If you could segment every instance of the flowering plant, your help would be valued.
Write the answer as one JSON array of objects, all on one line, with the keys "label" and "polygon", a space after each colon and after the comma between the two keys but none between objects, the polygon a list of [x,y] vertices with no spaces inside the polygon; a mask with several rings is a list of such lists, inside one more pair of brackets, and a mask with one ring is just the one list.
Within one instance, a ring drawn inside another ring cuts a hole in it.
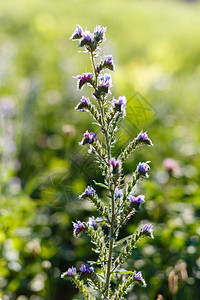
[{"label": "flowering plant", "polygon": [[[83,31],[81,26],[77,25],[76,31],[72,34],[71,39],[80,41],[79,47],[84,47],[86,51],[90,56],[93,69],[93,73],[86,73],[76,76],[78,80],[78,89],[82,89],[87,85],[93,89],[92,96],[96,105],[92,104],[88,97],[83,96],[75,109],[84,112],[89,112],[94,119],[97,125],[101,127],[104,138],[103,142],[100,142],[95,133],[87,131],[84,134],[80,145],[84,146],[88,144],[89,148],[89,152],[93,154],[101,168],[104,179],[104,183],[94,183],[106,189],[111,204],[108,206],[99,198],[95,190],[92,186],[88,186],[80,196],[81,199],[88,199],[94,204],[101,216],[95,219],[93,216],[86,222],[79,221],[73,222],[74,234],[77,237],[81,234],[85,233],[90,235],[92,243],[96,246],[94,250],[98,255],[97,261],[90,264],[82,264],[78,270],[73,266],[61,275],[64,278],[70,278],[76,285],[84,296],[84,299],[109,299],[113,300],[124,299],[124,295],[128,292],[129,288],[135,284],[146,286],[145,281],[140,271],[130,271],[121,269],[121,266],[141,239],[147,237],[153,238],[153,224],[146,224],[131,235],[120,240],[118,239],[119,231],[128,220],[140,210],[145,201],[145,195],[135,195],[135,185],[143,178],[148,178],[149,162],[139,162],[128,183],[124,182],[123,165],[126,158],[138,147],[142,145],[153,146],[152,142],[146,132],[141,131],[128,145],[117,158],[112,155],[113,149],[116,143],[116,131],[118,130],[120,121],[126,116],[126,96],[120,96],[116,99],[110,97],[111,93],[112,81],[110,74],[105,73],[105,69],[115,71],[112,55],[107,56],[100,62],[96,63],[99,45],[105,38],[106,28],[99,25],[95,29],[93,34],[87,30]],[[124,281],[115,281],[122,275],[126,277]],[[94,268],[98,266],[98,272]],[[111,287],[111,280],[113,283]]]}]

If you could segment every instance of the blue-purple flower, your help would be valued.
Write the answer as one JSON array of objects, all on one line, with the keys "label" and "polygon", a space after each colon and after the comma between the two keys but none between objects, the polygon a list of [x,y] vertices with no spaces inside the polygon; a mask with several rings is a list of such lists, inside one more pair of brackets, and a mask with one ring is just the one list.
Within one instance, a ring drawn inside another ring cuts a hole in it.
[{"label": "blue-purple flower", "polygon": [[99,84],[97,88],[93,94],[97,99],[102,95],[104,95],[108,93],[109,92],[109,88],[113,87],[112,86],[112,79],[110,74],[105,73],[100,76],[100,79]]},{"label": "blue-purple flower", "polygon": [[135,270],[134,272],[134,278],[139,281],[142,279],[142,274],[139,270],[138,274]]},{"label": "blue-purple flower", "polygon": [[95,220],[94,216],[90,217],[89,218],[88,225],[94,227],[94,228],[98,226],[99,224],[100,221],[101,223],[102,219],[103,218],[97,217]]},{"label": "blue-purple flower", "polygon": [[84,96],[83,95],[81,100],[75,108],[76,110],[85,111],[87,111],[83,108],[87,108],[89,104],[89,98],[87,98]]},{"label": "blue-purple flower", "polygon": [[76,25],[76,29],[70,38],[70,39],[74,40],[81,39],[83,36],[83,31],[80,25]]},{"label": "blue-purple flower", "polygon": [[88,186],[85,190],[85,194],[89,197],[93,197],[95,193],[95,191],[92,187]]},{"label": "blue-purple flower", "polygon": [[150,176],[146,173],[150,170],[149,164],[148,166],[147,162],[140,162],[137,167],[137,171],[139,174],[140,175],[146,177]]},{"label": "blue-purple flower", "polygon": [[110,74],[104,73],[106,74],[102,74],[100,78],[100,86],[104,88],[111,88],[112,86],[112,79]]},{"label": "blue-purple flower", "polygon": [[88,30],[87,29],[82,33],[82,37],[83,37],[80,42],[79,47],[81,47],[85,46],[86,49],[90,51],[94,51],[96,47],[94,39],[94,35]]},{"label": "blue-purple flower", "polygon": [[127,101],[125,96],[119,96],[119,98],[117,99],[113,98],[113,101],[112,101],[115,111],[124,112],[125,112],[125,109]]},{"label": "blue-purple flower", "polygon": [[77,85],[79,89],[81,89],[83,85],[87,83],[92,85],[93,81],[92,79],[93,75],[92,73],[83,73],[82,75],[78,75],[75,77],[79,80],[78,81]]},{"label": "blue-purple flower", "polygon": [[145,200],[145,195],[139,195],[136,197],[131,194],[129,194],[127,198],[133,203],[137,203],[140,204],[145,202],[145,201],[144,198]]},{"label": "blue-purple flower", "polygon": [[105,59],[103,65],[103,66],[113,71],[114,69],[114,64],[112,55],[107,55],[106,57],[105,55]]},{"label": "blue-purple flower", "polygon": [[143,234],[145,234],[145,235],[150,237],[153,238],[153,225],[151,224],[145,224],[142,229]]},{"label": "blue-purple flower", "polygon": [[101,27],[103,26],[99,25],[94,29],[94,37],[97,43],[101,42],[104,38],[105,37],[104,35],[106,31],[106,27]]},{"label": "blue-purple flower", "polygon": [[121,164],[122,164],[120,160],[116,160],[115,158],[111,158],[109,162],[110,164],[110,168],[112,173],[115,174],[120,172],[121,170]]},{"label": "blue-purple flower", "polygon": [[80,268],[80,271],[85,275],[86,275],[90,274],[94,272],[94,267],[92,267],[87,264],[84,265],[83,263]]},{"label": "blue-purple flower", "polygon": [[153,146],[153,144],[150,138],[148,137],[147,132],[145,132],[141,131],[138,135],[136,139],[138,142],[141,142],[146,144],[150,146]]},{"label": "blue-purple flower", "polygon": [[68,272],[68,276],[72,276],[76,275],[77,271],[75,267],[72,266],[72,267],[68,269],[67,274]]},{"label": "blue-purple flower", "polygon": [[93,143],[96,137],[96,134],[94,132],[90,132],[90,134],[87,130],[84,134],[84,136],[81,142],[79,143],[82,145],[89,144],[87,143],[91,144]]},{"label": "blue-purple flower", "polygon": [[127,198],[129,199],[127,200],[130,200],[133,206],[136,210],[139,210],[141,206],[141,204],[145,202],[145,196],[143,195],[139,195],[136,197],[131,194],[129,194]]},{"label": "blue-purple flower", "polygon": [[122,189],[121,189],[117,187],[116,189],[115,187],[115,191],[114,194],[116,198],[120,198],[123,194],[123,193]]},{"label": "blue-purple flower", "polygon": [[86,226],[85,222],[77,221],[77,223],[73,222],[72,221],[74,229],[74,233],[77,234],[84,230]]},{"label": "blue-purple flower", "polygon": [[89,30],[85,30],[83,33],[83,38],[89,42],[93,40],[93,35]]}]

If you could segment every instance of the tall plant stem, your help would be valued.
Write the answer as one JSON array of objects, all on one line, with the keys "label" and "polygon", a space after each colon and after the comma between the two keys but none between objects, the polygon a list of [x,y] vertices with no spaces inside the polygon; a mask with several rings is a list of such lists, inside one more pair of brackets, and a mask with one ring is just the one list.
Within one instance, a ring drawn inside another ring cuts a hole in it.
[{"label": "tall plant stem", "polygon": [[[111,199],[111,222],[109,236],[109,244],[108,257],[108,261],[106,271],[106,272],[105,295],[108,300],[109,298],[109,294],[110,280],[112,265],[112,258],[114,239],[113,235],[115,228],[114,229],[115,217],[115,210],[114,195],[115,185],[109,177],[110,177],[109,171],[110,172],[108,167],[107,170],[107,176],[109,184],[109,187]],[[105,136],[106,145],[107,157],[107,163],[109,166],[109,162],[111,157],[111,149],[109,139],[108,131],[108,127],[106,123],[104,114],[104,110],[101,99],[97,99],[100,111],[100,113],[102,118],[103,132]],[[95,85],[94,87],[96,90],[97,86],[98,75],[97,73],[94,58],[94,53],[91,52],[91,59],[95,76]]]},{"label": "tall plant stem", "polygon": [[106,278],[106,288],[105,293],[108,299],[109,299],[109,294],[110,278],[112,266],[112,254],[113,250],[114,236],[113,238],[114,228],[115,213],[114,196],[114,192],[110,192],[112,193],[111,206],[111,213],[112,217],[111,220],[110,235],[109,250],[108,254],[108,258]]}]

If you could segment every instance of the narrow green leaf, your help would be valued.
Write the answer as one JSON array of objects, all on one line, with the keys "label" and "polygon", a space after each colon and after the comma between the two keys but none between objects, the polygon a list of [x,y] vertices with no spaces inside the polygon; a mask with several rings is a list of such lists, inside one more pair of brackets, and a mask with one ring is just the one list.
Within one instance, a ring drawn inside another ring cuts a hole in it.
[{"label": "narrow green leaf", "polygon": [[93,182],[97,185],[102,187],[108,190],[110,189],[105,185],[106,184],[96,182],[94,179]]}]

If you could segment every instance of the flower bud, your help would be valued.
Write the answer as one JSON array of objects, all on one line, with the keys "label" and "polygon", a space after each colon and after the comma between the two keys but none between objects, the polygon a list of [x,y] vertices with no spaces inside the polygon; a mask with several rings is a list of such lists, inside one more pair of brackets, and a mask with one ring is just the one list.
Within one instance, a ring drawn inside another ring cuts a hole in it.
[{"label": "flower bud", "polygon": [[102,42],[105,37],[104,33],[106,32],[106,27],[102,27],[100,25],[96,26],[96,27],[94,31],[94,38],[97,44],[101,42]]},{"label": "flower bud", "polygon": [[81,39],[83,36],[83,31],[80,25],[76,25],[76,29],[70,38],[70,39],[74,40]]},{"label": "flower bud", "polygon": [[74,228],[74,234],[76,235],[85,229],[86,225],[85,222],[77,221],[77,223],[73,222],[72,221]]},{"label": "flower bud", "polygon": [[114,66],[113,59],[112,55],[108,55],[104,57],[106,58],[105,59],[103,63],[103,67],[109,69],[109,70],[114,71]]},{"label": "flower bud", "polygon": [[100,76],[100,80],[99,84],[97,88],[93,94],[97,99],[99,96],[107,94],[109,92],[109,88],[113,87],[112,86],[112,79],[110,74],[105,73]]},{"label": "flower bud", "polygon": [[134,277],[136,280],[141,281],[142,279],[142,273],[140,272],[136,273],[138,272],[134,271],[135,274]]},{"label": "flower bud", "polygon": [[138,135],[136,139],[139,143],[144,143],[150,146],[153,146],[153,144],[150,138],[148,137],[147,132],[145,132],[141,131]]},{"label": "flower bud", "polygon": [[84,265],[83,263],[80,268],[80,271],[83,273],[81,274],[88,275],[94,272],[94,267],[91,267],[87,264]]},{"label": "flower bud", "polygon": [[75,108],[76,110],[85,111],[87,111],[83,108],[87,108],[89,104],[89,98],[87,98],[84,96],[83,95],[81,100]]},{"label": "flower bud", "polygon": [[75,267],[72,266],[72,268],[69,268],[67,272],[68,276],[71,276],[76,275],[77,271]]},{"label": "flower bud", "polygon": [[82,145],[89,144],[87,143],[91,144],[93,143],[95,138],[96,138],[96,134],[92,132],[89,133],[87,130],[84,134],[84,136],[81,142],[79,143]]},{"label": "flower bud", "polygon": [[151,224],[145,224],[142,230],[143,234],[151,238],[153,238],[153,225]]},{"label": "flower bud", "polygon": [[80,89],[83,87],[83,85],[87,84],[91,84],[92,86],[93,82],[93,79],[92,81],[93,74],[91,73],[84,73],[81,75],[76,75],[78,76],[74,77],[78,79],[77,85],[79,90]]},{"label": "flower bud", "polygon": [[98,226],[99,226],[99,222],[103,221],[102,220],[102,218],[99,218],[99,217],[95,219],[93,215],[92,217],[89,217],[88,225],[94,227],[94,228]]},{"label": "flower bud", "polygon": [[112,101],[114,108],[115,111],[122,112],[124,113],[125,111],[125,109],[127,101],[125,96],[121,96],[117,99],[113,98],[113,101]]},{"label": "flower bud", "polygon": [[140,195],[136,197],[131,194],[129,194],[127,198],[131,201],[133,205],[136,210],[139,210],[141,206],[141,204],[145,202],[144,198],[146,197],[144,195]]},{"label": "flower bud", "polygon": [[145,162],[140,162],[138,165],[136,170],[140,176],[147,177],[148,179],[149,175],[146,173],[148,172],[150,168],[148,164]]},{"label": "flower bud", "polygon": [[119,160],[114,159],[116,158],[111,158],[109,162],[110,163],[110,167],[111,171],[113,174],[120,173],[121,169],[121,161]]},{"label": "flower bud", "polygon": [[89,197],[93,197],[95,193],[95,191],[92,187],[88,186],[85,190],[85,194]]},{"label": "flower bud", "polygon": [[80,43],[79,46],[80,47],[86,46],[85,47],[86,49],[90,51],[92,51],[94,47],[94,36],[91,32],[86,29],[83,33],[83,35],[82,33],[83,38]]}]

